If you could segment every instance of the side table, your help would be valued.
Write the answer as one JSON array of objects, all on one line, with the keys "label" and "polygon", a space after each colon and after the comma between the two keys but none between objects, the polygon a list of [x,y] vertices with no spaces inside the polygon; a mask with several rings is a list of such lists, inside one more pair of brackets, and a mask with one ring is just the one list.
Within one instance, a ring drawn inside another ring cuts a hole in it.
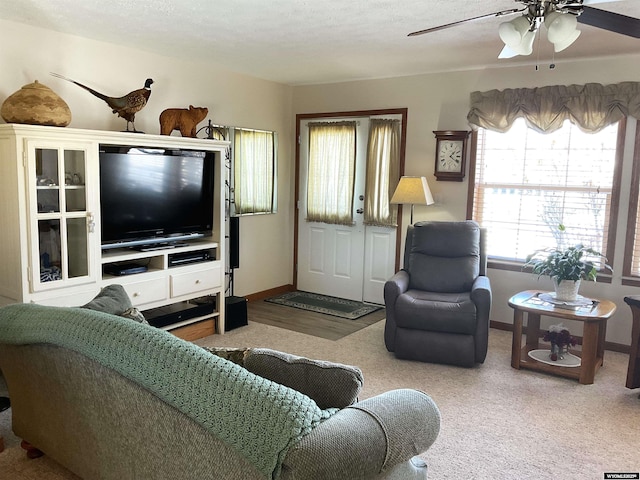
[{"label": "side table", "polygon": [[[536,301],[538,296],[544,292],[536,290],[526,290],[515,295],[507,302],[514,310],[514,319],[511,364],[513,368],[540,371],[578,380],[582,384],[593,384],[596,373],[603,363],[607,319],[611,317],[616,309],[616,305],[609,300],[592,299],[593,303],[591,307],[575,309],[562,308],[547,302]],[[528,352],[539,348],[540,328],[540,315],[583,322],[583,336],[581,352],[570,352],[581,357],[581,365],[577,367],[563,367],[539,362],[529,357]],[[523,321],[525,312],[527,314],[526,343],[522,347]]]}]

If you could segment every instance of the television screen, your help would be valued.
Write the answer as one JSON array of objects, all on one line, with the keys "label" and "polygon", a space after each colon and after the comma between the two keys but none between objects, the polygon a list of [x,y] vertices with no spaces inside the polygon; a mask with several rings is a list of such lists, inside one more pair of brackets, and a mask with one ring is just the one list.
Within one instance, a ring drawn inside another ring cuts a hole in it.
[{"label": "television screen", "polygon": [[210,235],[213,223],[214,155],[201,152],[123,147],[100,147],[100,188],[102,249],[176,241],[197,236]]}]

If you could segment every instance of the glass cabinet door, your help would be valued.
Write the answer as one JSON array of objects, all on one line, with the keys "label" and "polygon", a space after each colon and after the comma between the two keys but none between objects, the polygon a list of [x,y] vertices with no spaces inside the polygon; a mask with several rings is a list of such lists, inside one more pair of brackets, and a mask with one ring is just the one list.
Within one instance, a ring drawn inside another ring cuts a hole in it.
[{"label": "glass cabinet door", "polygon": [[60,287],[62,282],[66,284],[83,283],[93,280],[91,242],[94,226],[92,211],[88,208],[90,201],[86,184],[89,146],[72,147],[44,146],[35,142],[27,142],[28,176],[33,204],[30,214],[34,215],[31,225],[31,264],[32,286],[34,291]]}]

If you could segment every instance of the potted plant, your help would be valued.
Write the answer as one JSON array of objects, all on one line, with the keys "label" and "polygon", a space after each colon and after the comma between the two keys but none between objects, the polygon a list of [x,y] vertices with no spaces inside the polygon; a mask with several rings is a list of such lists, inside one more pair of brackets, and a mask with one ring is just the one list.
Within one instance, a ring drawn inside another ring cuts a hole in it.
[{"label": "potted plant", "polygon": [[563,249],[555,248],[547,248],[539,250],[528,256],[523,268],[531,268],[533,273],[537,274],[538,278],[544,275],[549,276],[554,282],[557,300],[566,301],[576,301],[581,280],[596,281],[598,271],[604,269],[612,270],[606,262],[606,258],[599,252],[582,244]]}]

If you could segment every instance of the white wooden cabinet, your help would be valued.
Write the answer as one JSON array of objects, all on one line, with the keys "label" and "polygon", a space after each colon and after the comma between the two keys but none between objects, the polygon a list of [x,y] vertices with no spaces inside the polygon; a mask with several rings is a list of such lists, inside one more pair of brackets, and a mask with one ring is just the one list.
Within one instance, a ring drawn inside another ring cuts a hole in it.
[{"label": "white wooden cabinet", "polygon": [[[214,299],[215,309],[214,314],[194,318],[163,328],[172,329],[214,318],[216,332],[224,333],[225,252],[224,159],[227,142],[177,137],[24,125],[6,124],[0,127],[0,304],[27,302],[60,306],[78,306],[92,299],[104,286],[115,283],[122,284],[136,306],[142,310],[185,303],[206,296]],[[99,149],[100,144],[113,145],[173,148],[214,152],[215,157],[214,218],[212,236],[184,242],[177,248],[144,252],[124,248],[101,250],[100,222]],[[109,275],[106,267],[112,263],[138,261],[149,265],[146,272],[122,276]],[[206,251],[208,260],[185,265],[171,262],[172,255]]]}]

